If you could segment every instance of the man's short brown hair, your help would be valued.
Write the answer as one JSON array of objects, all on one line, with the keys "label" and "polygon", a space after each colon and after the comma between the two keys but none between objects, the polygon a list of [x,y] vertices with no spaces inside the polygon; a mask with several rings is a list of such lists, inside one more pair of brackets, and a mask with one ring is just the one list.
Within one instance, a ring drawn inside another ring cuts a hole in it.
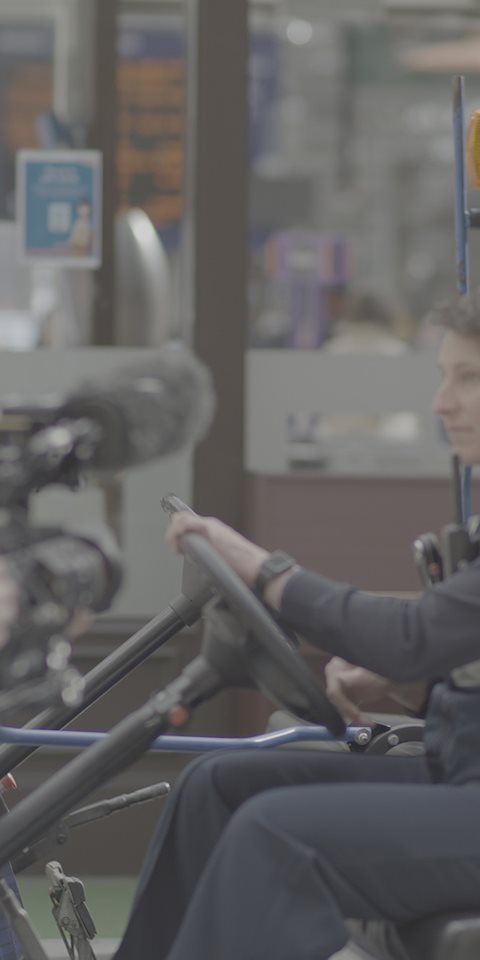
[{"label": "man's short brown hair", "polygon": [[427,321],[438,327],[442,327],[446,330],[451,330],[463,336],[480,336],[480,288],[467,295],[462,295],[450,300],[441,302],[433,308],[427,316]]}]

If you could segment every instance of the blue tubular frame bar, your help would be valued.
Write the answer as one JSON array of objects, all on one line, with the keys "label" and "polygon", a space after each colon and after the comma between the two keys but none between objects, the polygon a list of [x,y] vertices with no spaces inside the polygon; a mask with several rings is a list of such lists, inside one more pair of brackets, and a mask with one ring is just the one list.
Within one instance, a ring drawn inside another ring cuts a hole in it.
[{"label": "blue tubular frame bar", "polygon": [[[150,750],[157,752],[205,752],[223,749],[262,749],[302,741],[334,741],[338,739],[328,731],[326,727],[309,725],[288,728],[270,733],[241,738],[195,736],[161,735],[152,743]],[[0,726],[0,742],[7,743],[70,748],[85,748],[109,736],[107,732],[57,731]],[[360,743],[364,746],[371,739],[372,729],[366,726],[352,726],[347,728],[342,741],[349,743]]]},{"label": "blue tubular frame bar", "polygon": [[[470,279],[468,239],[468,231],[470,224],[470,218],[468,208],[465,157],[465,121],[464,98],[465,83],[463,76],[458,75],[453,78],[453,131],[455,175],[455,237],[456,259],[456,282],[458,294],[464,295],[469,293]],[[466,521],[471,514],[471,467],[467,466],[461,470],[458,461],[455,457],[452,465],[454,472],[461,471],[461,517],[457,517],[457,521]]]}]

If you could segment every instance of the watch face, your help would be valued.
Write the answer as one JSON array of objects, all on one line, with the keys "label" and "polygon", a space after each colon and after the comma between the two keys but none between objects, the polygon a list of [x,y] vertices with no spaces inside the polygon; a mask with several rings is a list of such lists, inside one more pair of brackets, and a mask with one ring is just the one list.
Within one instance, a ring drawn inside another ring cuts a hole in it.
[{"label": "watch face", "polygon": [[282,573],[292,568],[297,563],[286,551],[277,550],[270,554],[263,564],[261,568],[254,586],[262,595],[267,583],[272,579]]},{"label": "watch face", "polygon": [[293,559],[286,553],[280,551],[277,553],[272,554],[268,563],[269,569],[274,573],[280,573],[290,568],[294,563]]}]

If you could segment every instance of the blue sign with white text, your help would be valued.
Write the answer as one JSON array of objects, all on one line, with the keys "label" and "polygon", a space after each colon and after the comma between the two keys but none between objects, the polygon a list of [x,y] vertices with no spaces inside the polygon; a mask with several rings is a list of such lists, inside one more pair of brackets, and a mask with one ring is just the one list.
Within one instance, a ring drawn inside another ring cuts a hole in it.
[{"label": "blue sign with white text", "polygon": [[31,260],[41,260],[66,266],[90,268],[99,267],[101,260],[101,156],[97,151],[20,151],[18,158],[17,195],[22,257]]}]

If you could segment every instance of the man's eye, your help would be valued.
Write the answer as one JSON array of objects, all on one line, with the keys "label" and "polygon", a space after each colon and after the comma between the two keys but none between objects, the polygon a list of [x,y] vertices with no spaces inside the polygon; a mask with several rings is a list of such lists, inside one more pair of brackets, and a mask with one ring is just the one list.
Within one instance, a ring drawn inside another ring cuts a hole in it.
[{"label": "man's eye", "polygon": [[474,382],[480,382],[480,371],[474,370],[467,370],[462,372],[460,375],[460,380],[467,383]]}]

